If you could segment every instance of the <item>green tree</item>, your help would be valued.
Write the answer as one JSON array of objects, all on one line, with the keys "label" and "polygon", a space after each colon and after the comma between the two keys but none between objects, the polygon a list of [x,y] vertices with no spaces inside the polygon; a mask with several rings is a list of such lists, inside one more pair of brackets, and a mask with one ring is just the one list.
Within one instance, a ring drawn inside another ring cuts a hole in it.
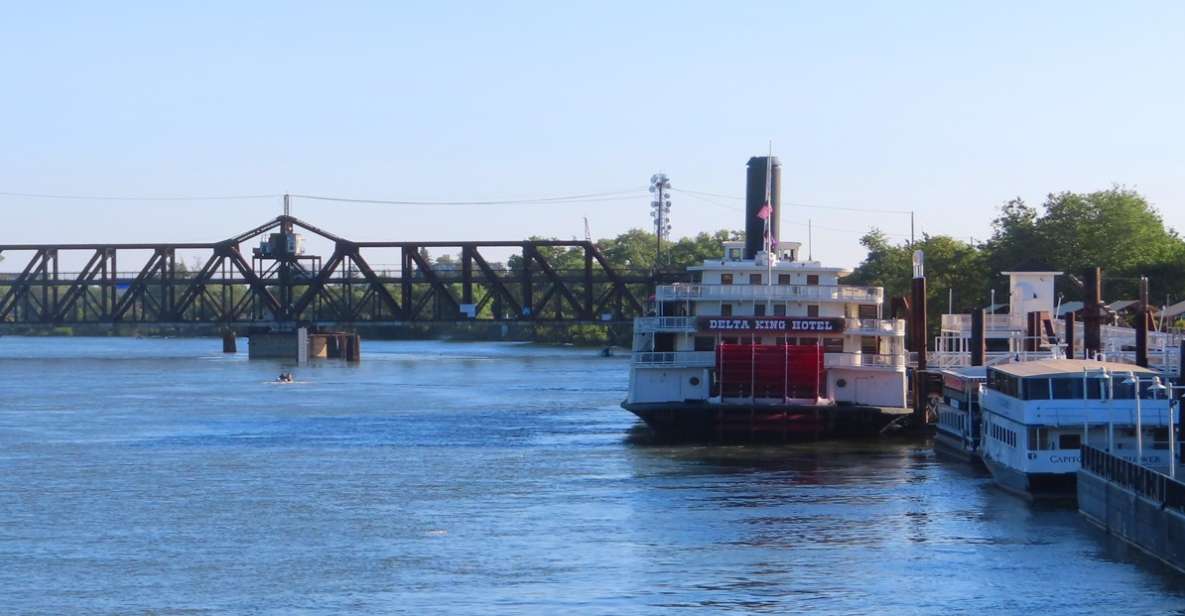
[{"label": "green tree", "polygon": [[[1087,193],[1064,192],[1047,195],[1042,216],[1018,199],[1006,203],[993,224],[993,235],[984,245],[991,271],[996,272],[1016,269],[1061,271],[1079,278],[1087,268],[1100,267],[1105,270],[1105,279],[1109,281],[1103,292],[1110,298],[1134,297],[1139,275],[1149,275],[1154,297],[1181,293],[1185,284],[1185,244],[1175,231],[1166,227],[1159,213],[1136,191],[1121,187],[1106,190]],[[1070,297],[1080,298],[1083,292],[1068,276],[1059,281],[1059,291]]]},{"label": "green tree", "polygon": [[924,255],[924,268],[927,279],[927,298],[931,335],[936,334],[940,323],[940,315],[948,311],[948,304],[952,296],[954,312],[962,312],[986,305],[989,295],[988,286],[991,279],[984,254],[978,247],[948,236],[932,236],[924,234],[921,240],[913,245],[891,243],[883,232],[874,228],[860,240],[869,251],[863,262],[843,281],[847,284],[855,284],[884,287],[887,298],[909,295],[911,290],[913,250],[921,250]]}]

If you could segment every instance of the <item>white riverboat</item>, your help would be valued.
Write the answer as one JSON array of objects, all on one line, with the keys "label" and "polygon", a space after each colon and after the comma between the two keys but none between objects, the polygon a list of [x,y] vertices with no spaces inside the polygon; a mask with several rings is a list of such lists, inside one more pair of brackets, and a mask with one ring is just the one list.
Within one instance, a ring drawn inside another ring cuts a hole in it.
[{"label": "white riverboat", "polygon": [[[908,414],[904,320],[885,318],[884,292],[878,287],[842,285],[848,270],[801,258],[799,242],[778,242],[777,165],[764,158],[753,158],[749,164],[749,199],[746,242],[724,242],[720,257],[689,268],[694,282],[658,286],[652,316],[635,319],[629,393],[622,405],[662,433],[707,437],[772,435],[781,436],[877,432],[894,419]],[[756,218],[770,222],[763,236]],[[765,203],[754,191],[766,186]],[[769,173],[773,173],[774,197],[770,198]]]},{"label": "white riverboat", "polygon": [[1073,498],[1084,443],[1146,466],[1155,467],[1168,465],[1169,401],[1155,371],[1133,365],[1089,360],[1054,359],[1010,363],[989,367],[980,402],[983,417],[981,455],[998,486],[1028,498]]}]

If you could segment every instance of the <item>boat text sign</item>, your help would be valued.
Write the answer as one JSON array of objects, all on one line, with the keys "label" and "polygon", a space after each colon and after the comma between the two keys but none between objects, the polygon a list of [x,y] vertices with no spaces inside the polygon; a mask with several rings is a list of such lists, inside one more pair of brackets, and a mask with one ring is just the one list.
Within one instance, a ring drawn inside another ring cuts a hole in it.
[{"label": "boat text sign", "polygon": [[697,329],[702,332],[733,332],[774,333],[792,332],[797,333],[838,333],[844,331],[845,319],[837,318],[756,317],[700,317],[697,322]]}]

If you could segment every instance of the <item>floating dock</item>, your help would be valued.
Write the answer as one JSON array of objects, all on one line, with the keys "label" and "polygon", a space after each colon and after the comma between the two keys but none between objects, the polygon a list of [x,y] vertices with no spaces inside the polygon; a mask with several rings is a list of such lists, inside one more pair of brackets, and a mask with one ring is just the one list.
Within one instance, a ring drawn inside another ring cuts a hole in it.
[{"label": "floating dock", "polygon": [[1180,572],[1185,573],[1185,483],[1166,474],[1134,463],[1095,448],[1087,446],[1082,448],[1082,466],[1078,473],[1077,496],[1079,511],[1091,522],[1110,534],[1160,560]]}]

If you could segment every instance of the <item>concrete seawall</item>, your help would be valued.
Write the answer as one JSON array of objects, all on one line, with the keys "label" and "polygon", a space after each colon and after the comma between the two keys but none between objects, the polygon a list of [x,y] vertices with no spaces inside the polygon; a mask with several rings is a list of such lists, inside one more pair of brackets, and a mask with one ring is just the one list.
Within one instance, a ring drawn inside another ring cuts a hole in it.
[{"label": "concrete seawall", "polygon": [[1078,474],[1078,504],[1080,512],[1089,520],[1100,528],[1164,562],[1185,574],[1185,515],[1174,509],[1164,507],[1161,503],[1141,495],[1128,488],[1105,479],[1087,470],[1080,470]]}]

